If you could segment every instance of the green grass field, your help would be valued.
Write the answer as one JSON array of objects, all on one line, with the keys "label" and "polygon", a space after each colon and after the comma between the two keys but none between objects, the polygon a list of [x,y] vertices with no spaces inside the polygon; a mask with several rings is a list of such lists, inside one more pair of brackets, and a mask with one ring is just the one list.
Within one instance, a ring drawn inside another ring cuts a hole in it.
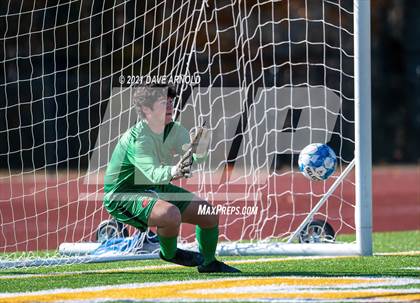
[{"label": "green grass field", "polygon": [[[222,259],[233,264],[244,272],[239,277],[258,277],[262,278],[283,277],[401,277],[420,279],[420,231],[381,233],[374,234],[374,257],[311,258],[269,257],[263,259],[254,257],[227,257]],[[227,275],[216,274],[206,275],[197,273],[196,269],[173,266],[159,260],[149,260],[145,261],[133,261],[97,264],[87,264],[6,270],[0,270],[0,293],[21,292],[57,289],[62,288],[75,288],[150,282],[177,281],[212,279],[226,277]],[[420,289],[420,282],[400,286],[401,289]],[[397,252],[414,252],[411,253],[396,254]],[[247,263],[250,259],[255,261]],[[391,287],[385,285],[381,288]],[[235,277],[239,275],[229,275]]]}]

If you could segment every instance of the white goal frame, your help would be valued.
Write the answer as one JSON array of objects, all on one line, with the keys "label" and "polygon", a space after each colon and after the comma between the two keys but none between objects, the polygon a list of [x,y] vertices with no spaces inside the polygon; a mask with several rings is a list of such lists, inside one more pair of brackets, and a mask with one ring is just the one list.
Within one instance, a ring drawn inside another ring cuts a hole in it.
[{"label": "white goal frame", "polygon": [[[218,255],[323,255],[335,256],[354,255],[368,256],[372,255],[372,181],[371,114],[371,73],[370,28],[370,0],[353,0],[354,52],[354,127],[355,145],[354,158],[326,192],[324,196],[319,200],[296,230],[291,234],[286,242],[259,242],[245,243],[240,241],[229,243],[225,242],[219,243],[217,251]],[[334,191],[354,169],[355,173],[355,198],[354,217],[356,241],[352,243],[294,243],[299,234],[312,219]],[[0,269],[5,268],[35,266],[80,263],[88,263],[130,260],[140,260],[158,258],[157,254],[150,253],[141,255],[102,256],[79,256],[68,258],[64,257],[14,260],[0,260]],[[196,31],[187,62],[189,66],[195,47]],[[202,7],[199,13],[200,20],[207,1],[203,1]]]},{"label": "white goal frame", "polygon": [[[372,255],[372,170],[371,127],[371,74],[370,21],[370,0],[353,0],[354,12],[354,81],[355,103],[354,107],[355,113],[355,157],[343,172],[290,237],[287,243],[248,244],[236,243],[219,245],[219,255],[310,255],[343,256],[355,255],[368,256]],[[337,244],[316,243],[312,244],[292,243],[306,224],[312,220],[313,216],[354,167],[355,171],[355,219],[356,239],[355,243]]]},{"label": "white goal frame", "polygon": [[354,46],[355,52],[355,134],[356,141],[355,151],[356,171],[356,207],[355,211],[356,231],[356,244],[359,255],[372,255],[372,172],[371,105],[371,78],[370,15],[370,0],[359,0],[354,2],[354,22],[355,42]]}]

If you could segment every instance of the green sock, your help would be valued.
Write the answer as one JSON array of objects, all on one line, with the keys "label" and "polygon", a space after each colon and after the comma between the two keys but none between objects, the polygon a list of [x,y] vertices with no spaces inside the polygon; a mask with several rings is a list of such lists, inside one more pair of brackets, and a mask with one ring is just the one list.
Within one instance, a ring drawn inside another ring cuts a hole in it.
[{"label": "green sock", "polygon": [[172,237],[168,237],[160,236],[159,234],[160,249],[162,254],[164,258],[168,259],[172,259],[175,255],[177,247],[177,238],[176,236]]},{"label": "green sock", "polygon": [[215,253],[217,245],[219,231],[217,226],[210,228],[204,229],[196,225],[196,238],[198,242],[199,249],[204,258],[204,265],[208,264],[215,260]]}]

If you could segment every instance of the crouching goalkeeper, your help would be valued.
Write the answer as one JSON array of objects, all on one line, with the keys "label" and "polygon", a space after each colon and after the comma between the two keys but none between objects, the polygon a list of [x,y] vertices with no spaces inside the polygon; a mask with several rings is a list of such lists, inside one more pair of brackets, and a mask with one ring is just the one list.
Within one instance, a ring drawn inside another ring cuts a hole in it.
[{"label": "crouching goalkeeper", "polygon": [[[198,266],[198,271],[202,273],[221,272],[238,272],[240,271],[215,259],[215,253],[218,240],[218,215],[198,215],[199,205],[208,207],[208,203],[186,190],[169,183],[173,180],[189,176],[192,162],[205,159],[208,147],[209,137],[209,131],[202,127],[197,129],[192,134],[192,138],[201,133],[201,142],[190,142],[190,136],[187,130],[178,123],[172,121],[173,103],[176,96],[176,91],[174,87],[139,87],[134,90],[132,98],[140,118],[139,122],[123,134],[114,150],[106,171],[104,205],[108,212],[118,221],[144,231],[149,227],[157,227],[157,232],[160,244],[160,258],[166,261],[186,266]],[[196,224],[196,236],[199,247],[200,253],[182,250],[177,247],[177,238],[181,222]],[[174,155],[182,155],[178,161]],[[187,146],[186,151],[181,148]]]}]

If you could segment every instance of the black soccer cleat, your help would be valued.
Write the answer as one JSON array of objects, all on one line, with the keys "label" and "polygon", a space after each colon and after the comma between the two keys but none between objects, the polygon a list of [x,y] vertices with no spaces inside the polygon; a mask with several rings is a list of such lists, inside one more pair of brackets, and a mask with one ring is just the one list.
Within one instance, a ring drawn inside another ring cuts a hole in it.
[{"label": "black soccer cleat", "polygon": [[198,268],[198,272],[203,273],[241,273],[241,271],[220,261],[216,260],[215,260],[207,265],[199,265]]},{"label": "black soccer cleat", "polygon": [[204,260],[203,256],[199,253],[191,251],[188,251],[177,248],[175,255],[172,259],[168,259],[163,256],[161,252],[159,252],[159,255],[162,260],[180,265],[184,266],[193,267],[201,265],[204,261]]}]

